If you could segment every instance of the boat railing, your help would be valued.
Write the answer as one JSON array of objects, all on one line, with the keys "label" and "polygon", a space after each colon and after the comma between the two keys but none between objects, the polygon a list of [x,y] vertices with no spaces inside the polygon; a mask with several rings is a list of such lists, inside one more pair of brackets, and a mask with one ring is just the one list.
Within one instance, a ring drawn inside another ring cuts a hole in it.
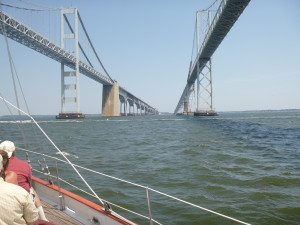
[{"label": "boat railing", "polygon": [[156,193],[156,194],[167,197],[167,198],[172,199],[185,204],[205,211],[222,217],[236,222],[242,224],[250,224],[234,218],[214,211],[206,208],[184,200],[162,192],[144,185],[137,184],[126,180],[122,179],[100,172],[78,165],[74,164],[62,159],[45,154],[25,149],[21,148],[17,149],[31,154],[39,155],[39,157],[44,157],[44,161],[46,165],[40,169],[32,168],[33,171],[42,175],[46,176],[48,180],[54,179],[54,178],[72,187],[85,194],[97,199],[99,197],[92,193],[86,191],[78,187],[57,175],[51,175],[48,169],[47,170],[44,168],[49,166],[46,163],[45,158],[51,159],[56,161],[57,166],[57,162],[64,163],[75,167],[86,171],[92,173],[102,176],[124,183],[143,189],[145,190],[149,216],[146,216],[141,214],[134,211],[128,209],[112,202],[102,199],[101,198],[101,203],[106,202],[113,206],[117,208],[133,214],[149,221],[151,225],[154,223],[157,224],[161,224],[161,223],[152,218],[151,201],[150,196],[150,192]]},{"label": "boat railing", "polygon": [[[44,158],[45,165],[43,167],[40,162],[38,163],[41,165],[41,169],[32,168],[32,172],[33,171],[38,174],[45,175],[48,181],[49,182],[53,183],[52,179],[51,178],[58,180],[70,186],[87,195],[96,199],[99,197],[94,195],[94,194],[87,191],[67,181],[61,177],[56,176],[58,175],[53,175],[49,172],[48,168],[46,172],[46,167],[48,167]],[[96,171],[91,169],[87,168],[74,164],[72,165],[76,167],[99,175],[100,175],[119,181],[136,186],[143,188],[145,187],[122,179],[118,178],[102,173]],[[156,223],[162,225],[159,222],[149,217],[133,211],[123,207],[119,205],[109,201],[101,198],[102,202],[100,203],[102,203],[106,202],[115,207],[128,212],[136,215],[145,219],[150,220]],[[58,162],[61,162],[66,164],[70,164],[70,163],[62,159],[45,154],[25,149],[21,148],[16,148],[19,150],[23,151],[27,153],[30,153],[55,160]],[[148,197],[148,202],[150,202],[150,200]],[[146,195],[149,197],[149,194]]]}]

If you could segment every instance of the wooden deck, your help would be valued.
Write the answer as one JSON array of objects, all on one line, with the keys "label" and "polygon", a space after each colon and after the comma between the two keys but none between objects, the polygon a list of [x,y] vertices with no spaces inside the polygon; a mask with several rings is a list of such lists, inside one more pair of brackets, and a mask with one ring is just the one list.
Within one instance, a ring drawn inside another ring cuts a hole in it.
[{"label": "wooden deck", "polygon": [[82,223],[76,220],[58,209],[43,201],[41,201],[42,203],[46,218],[52,223],[56,225],[66,225],[70,224],[75,225],[83,225]]},{"label": "wooden deck", "polygon": [[[32,176],[33,186],[39,196],[41,200],[45,215],[49,222],[38,220],[35,225],[73,225],[96,224],[101,225],[105,224],[116,225],[132,225],[136,223],[134,223],[114,213],[105,212],[105,208],[80,196],[59,187],[53,184],[49,184],[49,183],[36,177]],[[61,211],[59,206],[61,203],[59,197],[63,196],[62,200],[64,205],[66,206],[66,210]]]}]

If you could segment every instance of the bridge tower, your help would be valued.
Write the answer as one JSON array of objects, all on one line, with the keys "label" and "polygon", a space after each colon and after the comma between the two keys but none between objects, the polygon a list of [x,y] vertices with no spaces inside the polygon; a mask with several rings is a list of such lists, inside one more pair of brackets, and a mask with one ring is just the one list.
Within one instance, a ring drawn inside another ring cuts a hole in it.
[{"label": "bridge tower", "polygon": [[[201,71],[200,69],[199,60],[196,65],[197,77],[197,103],[196,110],[194,114],[196,116],[213,116],[218,114],[214,110],[213,106],[213,102],[212,75],[212,61],[211,57],[207,59],[207,63]],[[211,25],[212,18],[210,9],[205,10],[196,11],[196,45],[197,51],[198,53],[201,49],[205,41],[205,38],[208,32]]]},{"label": "bridge tower", "polygon": [[[78,13],[76,8],[71,8],[67,9],[61,9],[61,48],[65,49],[65,44],[73,46],[73,48],[66,50],[71,52],[74,54],[76,62],[75,63],[75,69],[66,71],[66,65],[62,60],[61,65],[61,111],[57,117],[55,118],[59,119],[84,118],[84,115],[80,111],[79,81],[79,57],[78,24]],[[74,30],[67,30],[64,25],[65,25],[64,20],[68,20],[66,14],[71,14],[74,20]]]}]

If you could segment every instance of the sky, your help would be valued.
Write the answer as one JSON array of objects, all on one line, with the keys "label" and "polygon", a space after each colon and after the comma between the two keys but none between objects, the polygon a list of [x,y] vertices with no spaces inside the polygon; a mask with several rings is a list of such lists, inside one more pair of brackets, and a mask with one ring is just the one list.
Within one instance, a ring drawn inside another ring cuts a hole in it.
[{"label": "sky", "polygon": [[[2,0],[3,3],[31,8],[38,8],[42,6],[54,8],[77,7],[81,17],[97,52],[110,76],[130,92],[161,112],[174,112],[186,84],[193,43],[196,11],[208,8],[214,0],[98,0],[83,1],[68,0],[62,1],[56,0],[48,1],[28,0],[24,1],[16,0]],[[213,107],[217,111],[271,110],[288,109],[300,109],[300,0],[252,0],[229,32],[212,57],[213,95]],[[56,115],[60,110],[60,63],[55,61],[9,39],[9,46],[14,62],[31,114],[38,115]],[[3,6],[2,9],[17,18],[25,18],[24,23],[34,28],[38,32],[46,35],[50,40],[57,41],[59,36],[59,17],[47,11],[39,12],[7,8]],[[82,112],[88,114],[101,114],[102,100],[102,85],[80,74],[80,107]],[[7,99],[14,102],[13,91],[4,38],[0,35],[0,92]],[[83,37],[81,41],[89,56],[93,54]],[[0,114],[7,114],[2,103],[0,105]],[[43,19],[36,19],[39,15]]]}]

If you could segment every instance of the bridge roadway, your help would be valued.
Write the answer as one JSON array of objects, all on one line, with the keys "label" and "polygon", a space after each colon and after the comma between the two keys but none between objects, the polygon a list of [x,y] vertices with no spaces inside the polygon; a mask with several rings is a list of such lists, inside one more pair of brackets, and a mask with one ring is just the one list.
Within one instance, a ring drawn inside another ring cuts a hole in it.
[{"label": "bridge roadway", "polygon": [[248,4],[251,0],[223,0],[220,5],[212,22],[204,40],[199,51],[195,60],[188,75],[187,83],[179,101],[174,113],[178,113],[182,106],[185,100],[188,99],[192,91],[192,87],[198,76],[197,71],[197,63],[199,66],[199,73],[202,71],[206,64],[232,27]]},{"label": "bridge roadway", "polygon": [[[0,10],[0,23],[2,24],[0,27],[0,34],[3,34],[3,25],[5,28],[6,36],[28,47],[61,63],[63,63],[67,66],[75,70],[76,57],[71,54],[53,43],[44,37],[25,25],[15,19],[4,12]],[[107,77],[103,75],[92,67],[81,61],[79,61],[79,69],[80,73],[85,75],[90,78],[104,85],[113,85],[113,81]],[[125,89],[119,86],[119,92],[120,96],[124,99],[128,99],[137,104],[140,108],[147,109],[147,112],[152,113],[157,113],[157,110],[146,103],[140,99],[136,97]]]}]

